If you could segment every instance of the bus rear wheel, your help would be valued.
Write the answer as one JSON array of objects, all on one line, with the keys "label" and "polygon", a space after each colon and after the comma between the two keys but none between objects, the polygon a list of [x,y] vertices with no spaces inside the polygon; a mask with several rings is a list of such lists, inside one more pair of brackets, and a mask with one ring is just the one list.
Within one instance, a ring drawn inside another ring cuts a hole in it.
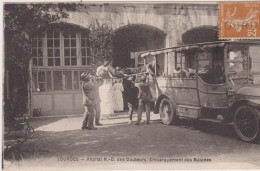
[{"label": "bus rear wheel", "polygon": [[176,104],[173,104],[168,98],[164,98],[160,103],[159,114],[160,112],[160,117],[164,125],[165,124],[170,125],[170,124],[174,124],[174,122],[176,118]]},{"label": "bus rear wheel", "polygon": [[259,117],[259,111],[250,106],[246,105],[239,107],[236,111],[234,117],[234,123],[236,132],[240,139],[241,139],[246,142],[251,142],[255,141],[259,138],[260,134],[259,120],[258,115]]}]

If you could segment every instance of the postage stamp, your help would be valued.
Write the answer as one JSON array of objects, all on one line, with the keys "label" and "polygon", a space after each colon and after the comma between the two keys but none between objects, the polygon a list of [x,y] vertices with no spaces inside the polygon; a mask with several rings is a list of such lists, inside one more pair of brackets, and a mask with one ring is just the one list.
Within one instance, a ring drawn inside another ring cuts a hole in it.
[{"label": "postage stamp", "polygon": [[243,1],[245,2],[219,2],[219,35],[219,39],[259,39],[260,37],[260,2],[247,2]]}]

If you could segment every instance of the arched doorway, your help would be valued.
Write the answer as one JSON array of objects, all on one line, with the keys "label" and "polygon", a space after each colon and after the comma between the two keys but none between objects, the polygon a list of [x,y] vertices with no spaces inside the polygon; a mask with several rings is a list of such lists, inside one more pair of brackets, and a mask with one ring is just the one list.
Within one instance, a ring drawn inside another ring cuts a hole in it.
[{"label": "arched doorway", "polygon": [[113,37],[113,65],[115,66],[126,67],[134,67],[135,65],[134,52],[149,50],[154,49],[161,48],[165,47],[166,35],[166,33],[159,29],[152,26],[141,24],[131,24],[133,25],[128,25],[115,30],[115,33]]}]

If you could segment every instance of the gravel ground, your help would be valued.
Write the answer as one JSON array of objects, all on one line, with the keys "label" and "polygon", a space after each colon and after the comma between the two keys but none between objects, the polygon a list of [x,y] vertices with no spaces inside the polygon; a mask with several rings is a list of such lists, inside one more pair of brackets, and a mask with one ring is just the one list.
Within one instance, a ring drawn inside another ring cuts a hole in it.
[{"label": "gravel ground", "polygon": [[22,162],[13,162],[5,161],[5,170],[17,168],[22,169],[30,169],[35,170],[35,167],[48,167],[48,169],[59,167],[70,169],[119,169],[138,169],[142,168],[151,169],[212,169],[213,166],[216,169],[228,168],[233,169],[260,169],[260,142],[254,143],[246,143],[241,141],[236,137],[234,129],[231,125],[221,125],[220,123],[204,122],[200,122],[194,127],[195,123],[191,120],[183,120],[175,126],[163,125],[160,120],[158,115],[152,115],[151,120],[151,124],[147,125],[143,123],[139,126],[132,124],[127,124],[128,120],[124,115],[108,120],[101,121],[104,125],[95,130],[81,130],[80,128],[82,117],[72,117],[48,118],[35,119],[31,122],[35,129],[35,134],[33,139],[27,140],[20,148],[23,158]]}]

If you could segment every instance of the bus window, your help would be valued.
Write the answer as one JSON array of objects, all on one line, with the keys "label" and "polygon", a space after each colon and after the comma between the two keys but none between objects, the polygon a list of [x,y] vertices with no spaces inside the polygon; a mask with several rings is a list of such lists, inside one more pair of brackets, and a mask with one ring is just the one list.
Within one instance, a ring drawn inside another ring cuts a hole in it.
[{"label": "bus window", "polygon": [[230,51],[228,54],[228,71],[232,71],[231,72],[233,71],[237,73],[238,72],[242,72],[244,70],[243,67],[243,58],[244,58],[241,51],[240,50],[238,51]]},{"label": "bus window", "polygon": [[168,55],[168,59],[166,60],[167,64],[166,62],[167,68],[166,67],[167,72],[166,70],[167,76],[169,76],[176,77],[178,73],[177,72],[175,66],[175,52],[169,52]]},{"label": "bus window", "polygon": [[179,68],[183,69],[181,68],[185,68],[185,57],[184,53],[176,53],[176,60],[175,58],[176,62],[175,65],[175,69]]},{"label": "bus window", "polygon": [[[259,51],[260,47],[258,46],[251,46],[249,47],[249,51],[250,67],[250,71],[253,72],[260,72],[260,55]],[[254,85],[255,84],[260,84],[260,75],[254,75],[252,77]]]},{"label": "bus window", "polygon": [[209,48],[202,50],[198,52],[198,64],[199,62],[198,68],[198,72],[199,76],[203,79],[203,81],[209,84],[220,84],[225,82],[224,71],[224,66],[223,68],[224,61],[224,57],[223,48],[219,48],[215,47],[213,48]]},{"label": "bus window", "polygon": [[182,71],[185,69],[185,65],[186,59],[185,61],[185,56],[184,54],[180,52],[176,52],[175,55],[175,62],[174,60],[175,65],[174,65],[175,67],[173,71],[173,77],[185,77],[185,73]]},{"label": "bus window", "polygon": [[176,53],[175,60],[175,72],[178,76],[185,77],[194,77],[196,72],[195,65],[195,51],[194,51],[186,50],[188,51],[184,51]]},{"label": "bus window", "polygon": [[229,46],[228,54],[227,59],[227,68],[228,72],[233,72],[237,73],[242,72],[247,70],[247,66],[246,63],[247,59],[247,55],[245,55],[245,47],[241,46]]},{"label": "bus window", "polygon": [[211,56],[212,54],[207,51],[199,51],[198,54],[198,59],[199,63],[198,68],[198,73],[201,74],[206,74],[212,67],[212,60],[211,62],[212,56]]},{"label": "bus window", "polygon": [[165,72],[165,66],[164,68],[165,64],[165,59],[166,55],[162,53],[163,54],[156,55],[156,62],[157,66],[156,64],[157,68],[157,76],[162,76],[166,74],[164,74]]}]

